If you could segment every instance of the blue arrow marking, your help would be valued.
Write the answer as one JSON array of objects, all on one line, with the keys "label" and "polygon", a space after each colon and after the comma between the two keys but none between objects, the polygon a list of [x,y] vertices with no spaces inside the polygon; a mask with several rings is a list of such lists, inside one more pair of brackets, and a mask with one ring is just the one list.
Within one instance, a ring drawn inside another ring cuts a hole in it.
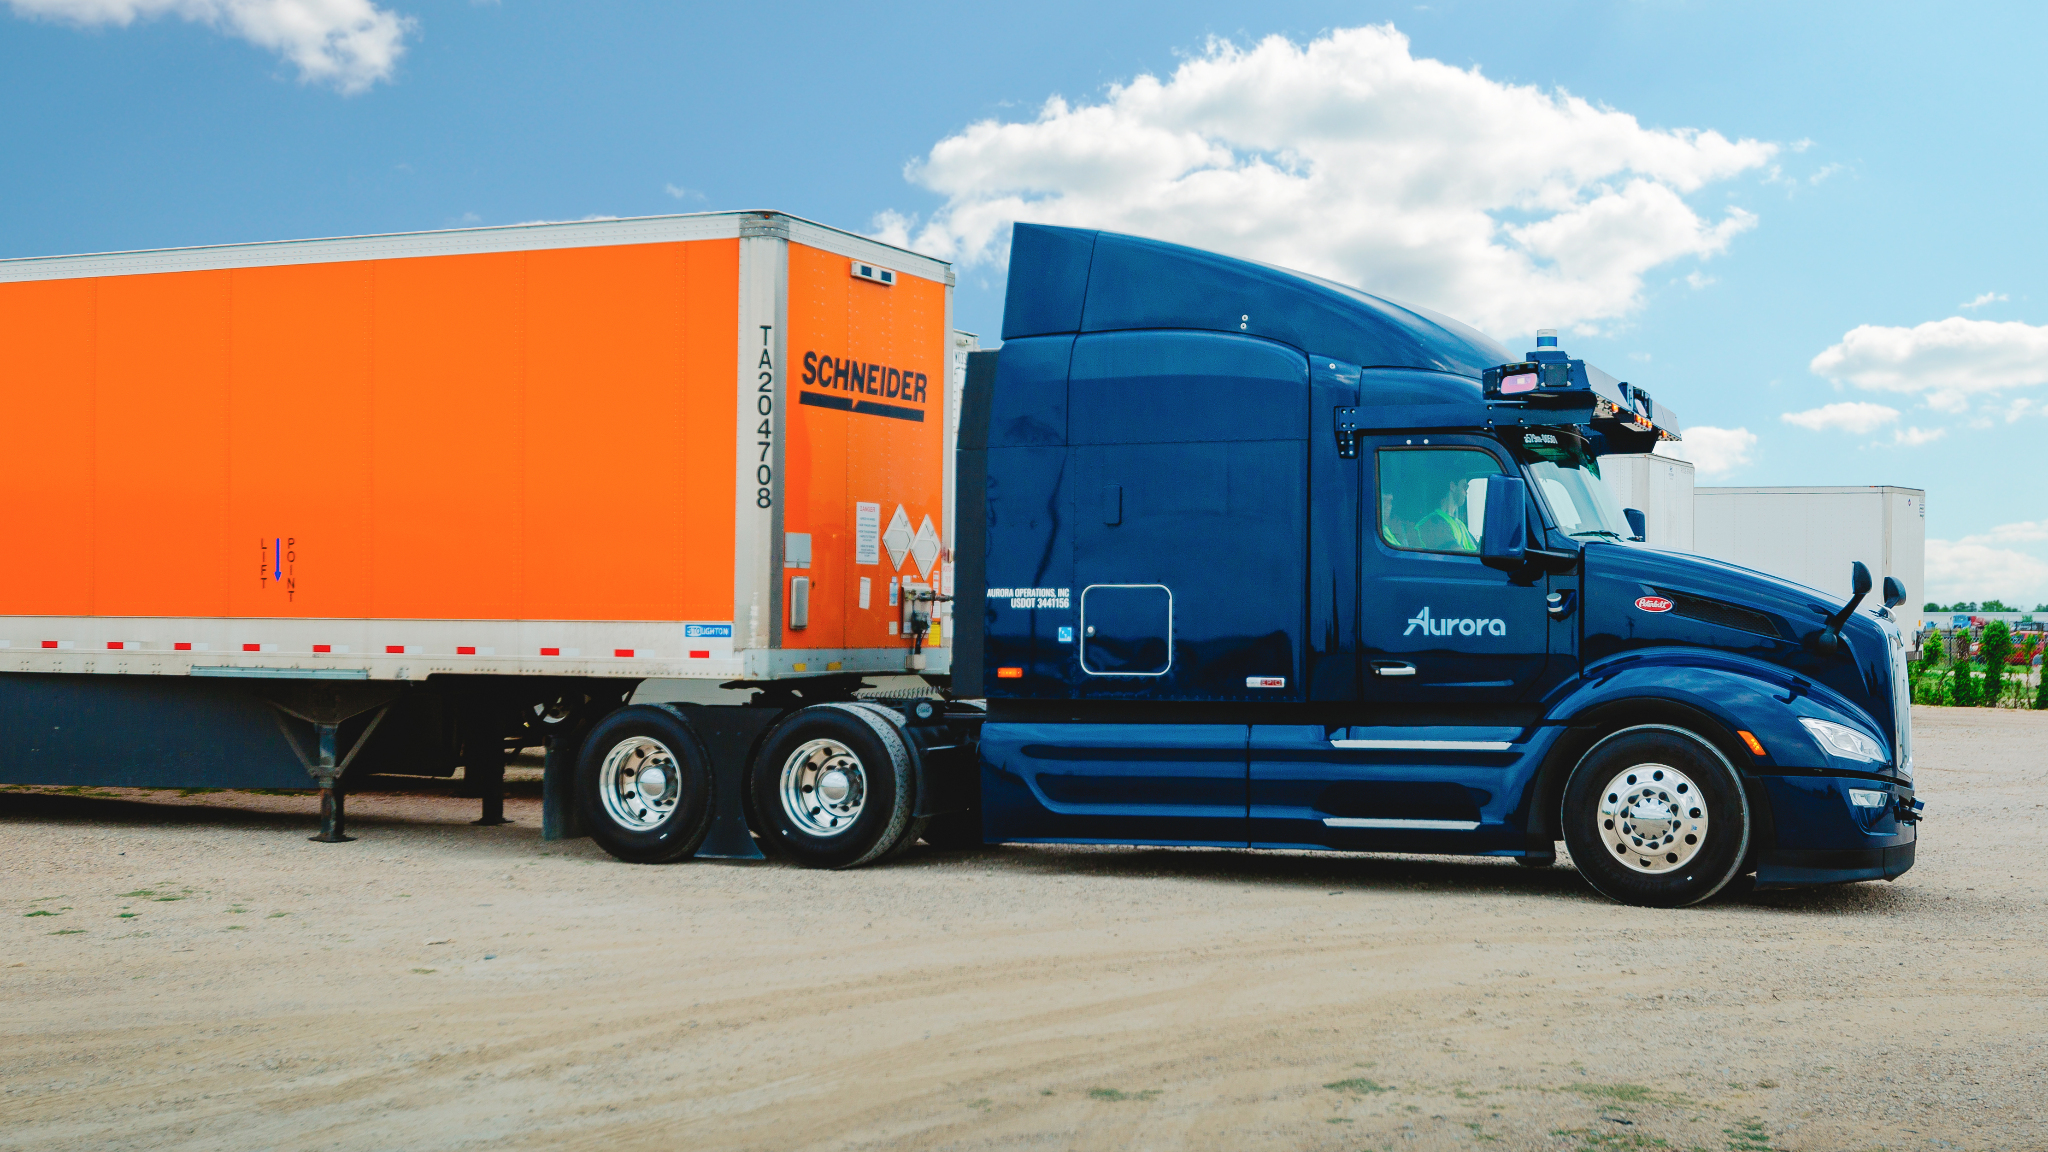
[{"label": "blue arrow marking", "polygon": [[281,538],[275,538],[273,552],[274,573],[273,578],[280,581],[282,576],[281,565]]}]

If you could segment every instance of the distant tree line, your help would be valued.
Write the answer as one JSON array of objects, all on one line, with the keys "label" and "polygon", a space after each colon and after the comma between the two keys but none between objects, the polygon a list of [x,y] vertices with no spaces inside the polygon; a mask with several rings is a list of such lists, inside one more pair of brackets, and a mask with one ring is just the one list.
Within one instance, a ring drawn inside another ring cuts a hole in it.
[{"label": "distant tree line", "polygon": [[1924,638],[1921,663],[1912,672],[1912,698],[1915,703],[1957,706],[2010,707],[2048,710],[2048,674],[2030,677],[2029,670],[2042,647],[2043,637],[2038,633],[2029,634],[2019,643],[2003,620],[1986,625],[1981,642],[1973,645],[1970,629],[1934,630]]},{"label": "distant tree line", "polygon": [[[1949,605],[1932,602],[1926,603],[1922,609],[1926,612],[1979,613],[2001,613],[2026,611],[2018,605],[2010,605],[1999,599],[1991,599],[1981,603],[1977,602],[1959,602]],[[2048,611],[2048,604],[2039,604],[2032,611]]]}]

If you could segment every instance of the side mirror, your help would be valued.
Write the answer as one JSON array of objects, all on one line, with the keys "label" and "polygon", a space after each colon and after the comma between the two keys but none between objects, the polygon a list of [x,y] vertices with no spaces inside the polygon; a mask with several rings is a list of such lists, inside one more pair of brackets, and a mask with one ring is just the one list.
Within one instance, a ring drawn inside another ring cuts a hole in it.
[{"label": "side mirror", "polygon": [[1526,562],[1528,545],[1526,531],[1527,501],[1526,483],[1522,478],[1496,474],[1485,477],[1481,546],[1482,561],[1489,566],[1506,569],[1517,568]]},{"label": "side mirror", "polygon": [[[1814,640],[1819,650],[1824,654],[1833,654],[1837,648],[1841,629],[1863,599],[1872,589],[1872,578],[1866,565],[1860,561],[1852,562],[1852,589],[1854,594],[1848,603],[1828,618]],[[1888,578],[1887,594],[1893,581]]]},{"label": "side mirror", "polygon": [[1895,608],[1907,601],[1907,593],[1903,584],[1895,577],[1886,577],[1883,583],[1884,591],[1884,604],[1887,609]]},{"label": "side mirror", "polygon": [[1646,540],[1646,516],[1641,510],[1633,508],[1626,508],[1622,511],[1631,531],[1630,540],[1641,542]]}]

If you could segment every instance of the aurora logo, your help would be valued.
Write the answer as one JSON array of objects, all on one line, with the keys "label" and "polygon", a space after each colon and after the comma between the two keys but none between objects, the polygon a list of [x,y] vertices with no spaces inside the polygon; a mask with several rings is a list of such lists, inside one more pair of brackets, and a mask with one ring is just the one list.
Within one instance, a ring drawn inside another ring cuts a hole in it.
[{"label": "aurora logo", "polygon": [[1425,635],[1440,636],[1460,635],[1465,636],[1483,635],[1506,636],[1505,622],[1500,619],[1432,619],[1430,607],[1425,606],[1416,617],[1409,618],[1404,636],[1414,634],[1419,627]]}]

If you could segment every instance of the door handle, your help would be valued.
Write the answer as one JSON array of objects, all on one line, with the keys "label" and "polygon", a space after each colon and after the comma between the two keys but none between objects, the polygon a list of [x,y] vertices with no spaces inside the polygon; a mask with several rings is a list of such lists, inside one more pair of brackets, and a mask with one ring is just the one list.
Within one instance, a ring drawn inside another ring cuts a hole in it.
[{"label": "door handle", "polygon": [[1371,664],[1372,673],[1377,676],[1388,677],[1416,676],[1416,669],[1412,663],[1396,661],[1376,661]]}]

